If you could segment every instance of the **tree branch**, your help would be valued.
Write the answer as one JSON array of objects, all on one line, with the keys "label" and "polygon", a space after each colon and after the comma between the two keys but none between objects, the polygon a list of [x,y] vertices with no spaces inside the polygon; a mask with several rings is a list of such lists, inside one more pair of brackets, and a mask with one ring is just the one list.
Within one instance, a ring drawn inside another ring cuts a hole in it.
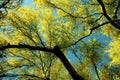
[{"label": "tree branch", "polygon": [[117,13],[119,9],[120,5],[120,0],[119,1],[115,11],[115,15],[117,18]]},{"label": "tree branch", "polygon": [[11,1],[9,0],[5,0],[1,6],[0,4],[0,8],[6,7],[4,6],[6,5]]},{"label": "tree branch", "polygon": [[[84,78],[77,73],[70,63],[67,59],[64,54],[57,45],[56,47],[55,45],[54,49],[51,49],[37,46],[33,46],[22,44],[16,45],[12,45],[8,44],[7,46],[2,46],[1,45],[0,50],[4,50],[10,48],[17,48],[22,49],[26,48],[32,50],[38,50],[48,52],[54,53],[62,62],[66,68],[73,78],[75,80],[84,80]],[[0,74],[0,77],[3,77],[7,75],[3,75],[1,76]]]},{"label": "tree branch", "polygon": [[101,1],[103,0],[97,0],[99,4],[100,4],[102,8],[103,14],[107,19],[108,20],[109,20],[112,25],[116,28],[120,30],[120,25],[116,23],[109,17],[105,8],[105,6],[103,2]]},{"label": "tree branch", "polygon": [[86,17],[78,16],[74,15],[69,12],[65,11],[64,9],[57,6],[51,2],[49,1],[46,2],[51,5],[53,7],[58,9],[62,11],[73,18],[83,18],[83,19],[93,16],[94,15],[101,14],[103,13],[96,13],[85,16]]},{"label": "tree branch", "polygon": [[34,77],[39,79],[43,79],[39,77],[31,74],[0,74],[0,78],[7,77],[12,77],[21,76],[25,76]]},{"label": "tree branch", "polygon": [[54,53],[62,62],[70,74],[74,80],[84,80],[84,78],[76,72],[72,65],[70,63],[67,59],[64,54],[57,45],[56,47],[55,45],[54,49]]},{"label": "tree branch", "polygon": [[9,45],[3,46],[2,47],[1,45],[0,50],[4,50],[10,48],[15,48],[24,49],[24,48],[32,50],[38,50],[48,52],[52,52],[53,54],[53,50],[48,48],[36,46],[24,45],[26,44],[13,45],[7,44]]},{"label": "tree branch", "polygon": [[111,22],[106,22],[102,24],[94,27],[90,29],[90,33],[87,35],[80,38],[75,42],[71,45],[76,45],[78,42],[91,35],[94,30],[99,28],[99,27],[109,23]]}]

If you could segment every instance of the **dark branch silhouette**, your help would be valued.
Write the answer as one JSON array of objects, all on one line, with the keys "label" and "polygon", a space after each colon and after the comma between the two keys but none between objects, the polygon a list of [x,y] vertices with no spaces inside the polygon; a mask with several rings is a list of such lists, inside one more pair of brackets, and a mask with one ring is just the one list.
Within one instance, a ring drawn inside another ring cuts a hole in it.
[{"label": "dark branch silhouette", "polygon": [[118,4],[116,8],[115,13],[116,18],[117,18],[117,14],[120,6],[120,0],[119,0]]},{"label": "dark branch silhouette", "polygon": [[55,45],[54,49],[54,53],[62,62],[71,75],[72,76],[74,80],[84,80],[84,78],[77,73],[73,67],[69,62],[67,58],[66,58],[64,54],[57,45],[56,47]]},{"label": "dark branch silhouette", "polygon": [[[12,48],[25,49],[32,50],[36,50],[41,51],[48,52],[52,53],[58,57],[61,61],[70,74],[74,80],[83,80],[85,79],[81,76],[82,75],[77,73],[77,72],[70,63],[64,54],[59,46],[55,46],[52,50],[52,48],[45,47],[44,42],[43,44],[41,37],[40,40],[43,47],[39,46],[34,46],[23,44],[19,44],[15,45],[17,44],[11,45],[9,42],[8,45],[0,45],[0,49],[1,51],[4,50]],[[70,18],[80,18],[84,19],[95,15],[98,14],[103,14],[106,18],[109,21],[104,23],[103,23],[96,26],[93,26],[90,30],[89,28],[90,32],[87,35],[82,37],[77,40],[72,44],[69,46],[75,45],[82,40],[87,37],[91,35],[93,32],[95,30],[106,24],[107,24],[111,23],[115,28],[120,29],[120,25],[115,21],[117,21],[117,17],[115,20],[112,20],[110,16],[108,15],[106,10],[105,7],[104,2],[103,4],[102,0],[97,0],[100,5],[101,5],[103,13],[96,13],[88,15],[84,17],[80,16],[77,16],[73,14],[70,12],[68,12],[62,8],[48,1],[48,5],[49,4],[53,7],[58,9],[62,11],[68,15],[72,17]],[[20,76],[24,76],[37,77],[37,76],[26,74],[0,74],[0,77],[11,77]],[[10,0],[6,0],[1,6],[0,4],[0,8],[6,7],[7,9],[6,5],[10,2]],[[27,37],[35,43],[35,41],[28,35],[24,34],[24,31],[22,31],[23,30],[19,27],[19,31],[20,29],[22,33],[23,33],[23,35]],[[92,64],[95,66],[95,69],[97,73],[98,79],[100,80],[99,73],[98,75],[97,69],[97,65],[96,67],[95,63]],[[120,5],[120,2],[116,8],[115,15],[116,17],[118,10],[118,9]],[[102,15],[101,17],[97,19],[96,18],[96,22],[100,19],[101,19]],[[50,78],[45,77],[47,78],[43,80],[50,80]],[[15,24],[18,23],[13,20],[13,21]],[[40,37],[39,34],[38,35],[37,33],[38,37]],[[19,18],[18,21],[20,21]],[[0,57],[2,56],[1,54]]]},{"label": "dark branch silhouette", "polygon": [[7,77],[12,77],[23,76],[27,76],[36,78],[41,79],[43,79],[39,77],[34,75],[35,74],[30,75],[32,74],[0,74],[0,78]]},{"label": "dark branch silhouette", "polygon": [[46,2],[53,7],[58,9],[62,11],[73,18],[83,18],[83,19],[93,16],[94,15],[101,14],[103,13],[96,13],[85,16],[85,17],[73,15],[72,13],[66,11],[62,8],[57,6],[51,2],[49,1]]},{"label": "dark branch silhouette", "polygon": [[120,25],[116,23],[111,19],[107,13],[107,11],[106,11],[104,3],[103,4],[102,0],[97,0],[99,4],[100,4],[102,8],[103,14],[110,22],[113,26],[120,30]]},{"label": "dark branch silhouette", "polygon": [[2,46],[1,45],[0,50],[3,50],[11,48],[26,49],[24,48],[32,50],[38,50],[48,52],[54,53],[62,62],[66,68],[73,78],[75,80],[84,80],[84,78],[78,74],[70,63],[67,59],[64,54],[57,45],[56,47],[55,45],[54,49],[44,48],[46,47],[32,46],[23,44],[15,45],[8,44],[7,46]]},{"label": "dark branch silhouette", "polygon": [[106,22],[102,24],[101,24],[90,29],[90,30],[89,34],[80,38],[75,42],[71,45],[76,45],[78,42],[91,35],[93,31],[106,24],[110,23],[111,22]]},{"label": "dark branch silhouette", "polygon": [[24,48],[32,50],[38,50],[48,52],[52,52],[53,54],[53,50],[48,48],[36,46],[32,46],[23,44],[15,45],[11,45],[8,43],[8,45],[4,46],[2,46],[1,45],[0,50],[4,50],[10,48],[16,48],[23,49]]},{"label": "dark branch silhouette", "polygon": [[10,1],[11,0],[6,0],[3,2],[4,3],[0,5],[0,8],[4,8]]}]

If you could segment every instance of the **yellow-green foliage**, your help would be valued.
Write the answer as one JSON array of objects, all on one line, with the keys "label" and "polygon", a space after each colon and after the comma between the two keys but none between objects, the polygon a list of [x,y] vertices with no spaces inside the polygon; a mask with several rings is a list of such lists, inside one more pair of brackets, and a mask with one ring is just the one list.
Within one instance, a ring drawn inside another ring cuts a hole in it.
[{"label": "yellow-green foliage", "polygon": [[[107,20],[103,14],[101,7],[98,3],[97,0],[92,0],[87,4],[86,0],[83,2],[81,2],[85,0],[32,0],[33,3],[35,3],[35,7],[31,6],[22,6],[15,10],[8,10],[7,14],[3,20],[1,18],[0,23],[0,29],[7,27],[8,28],[2,30],[0,33],[0,49],[2,45],[3,46],[7,45],[9,43],[12,45],[16,45],[25,44],[35,46],[40,46],[49,48],[53,48],[56,44],[57,45],[62,49],[64,49],[61,51],[71,54],[74,52],[69,52],[69,48],[71,45],[74,46],[80,46],[76,48],[80,50],[77,56],[82,57],[83,59],[81,63],[76,61],[75,66],[76,71],[86,79],[91,80],[92,80],[92,76],[93,74],[89,68],[90,66],[94,67],[94,63],[96,66],[98,62],[102,59],[102,55],[104,55],[107,51],[111,60],[110,64],[107,66],[113,66],[116,64],[120,64],[120,46],[120,40],[119,36],[120,30],[117,30],[113,25],[109,23],[102,26],[92,31],[92,34],[97,34],[101,33],[106,36],[111,38],[111,40],[109,44],[108,45],[109,49],[105,50],[104,49],[102,45],[96,40],[98,39],[90,39],[84,43],[73,45],[72,44],[77,41],[82,37],[89,35],[91,31],[91,28],[95,27],[109,21],[110,20]],[[48,77],[52,80],[68,80],[72,77],[70,75],[64,66],[59,59],[56,58],[55,55],[48,52],[36,51],[34,51],[26,49],[8,49],[4,51],[2,51],[4,54],[10,56],[5,58],[5,62],[2,66],[4,70],[9,69],[14,69],[9,72],[14,72],[20,74],[24,73],[25,74],[29,74],[37,76],[41,78],[44,78]],[[113,2],[113,0],[102,0],[105,4],[106,10],[111,19],[113,19],[114,14],[116,5],[114,3],[118,4],[118,0],[114,1],[114,2],[111,6],[107,5]],[[98,70],[100,77],[103,77],[100,79],[106,79],[110,80],[107,70],[108,69],[101,69],[102,71]],[[24,75],[20,77],[21,79],[26,78],[26,79],[29,77]],[[7,29],[14,29],[12,30],[14,31],[8,32],[7,33]],[[99,53],[102,47],[102,53]],[[0,62],[0,66],[1,68],[1,64],[4,62]],[[23,69],[22,66],[27,66]],[[78,56],[80,52],[82,55]],[[75,51],[77,54],[77,50]],[[86,3],[87,5],[84,4]],[[96,80],[96,75],[95,78]],[[116,80],[118,79],[117,77]]]}]

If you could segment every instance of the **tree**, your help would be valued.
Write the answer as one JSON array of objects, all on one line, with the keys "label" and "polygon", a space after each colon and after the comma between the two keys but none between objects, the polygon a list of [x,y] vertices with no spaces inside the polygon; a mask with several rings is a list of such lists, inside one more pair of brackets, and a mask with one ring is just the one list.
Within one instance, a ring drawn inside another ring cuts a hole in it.
[{"label": "tree", "polygon": [[23,0],[15,0],[17,1],[9,0],[0,0],[0,18],[3,18],[7,13],[9,8],[10,9],[15,9],[19,7]]},{"label": "tree", "polygon": [[[101,80],[103,79],[106,74],[108,80],[113,79],[119,79],[116,73],[115,69],[120,69],[112,66],[119,65],[119,51],[117,51],[119,48],[119,41],[120,17],[119,19],[120,0],[95,0],[85,1],[71,0],[73,1],[67,0],[34,0],[31,2],[35,4],[35,7],[29,6],[21,6],[14,10],[13,8],[16,2],[11,0],[1,2],[1,10],[3,6],[6,10],[7,7],[7,15],[4,16],[4,19],[1,18],[1,25],[0,30],[1,28],[0,41],[0,58],[1,56],[0,64],[1,62],[0,69],[0,76],[1,78],[5,77],[10,78],[24,79],[49,80],[61,80],[65,79],[68,80],[73,78],[75,80],[92,80],[96,79]],[[77,57],[69,60],[68,56],[72,54]],[[69,61],[73,61],[76,63],[74,64]],[[115,73],[111,75],[111,71]],[[13,4],[12,9],[10,4]],[[22,2],[18,0],[19,3],[17,5]],[[105,54],[109,54],[106,57]],[[106,68],[106,66],[109,67],[111,68]],[[103,75],[103,73],[107,73],[105,74]],[[107,62],[104,61],[107,60]],[[92,76],[95,75],[97,76]]]}]

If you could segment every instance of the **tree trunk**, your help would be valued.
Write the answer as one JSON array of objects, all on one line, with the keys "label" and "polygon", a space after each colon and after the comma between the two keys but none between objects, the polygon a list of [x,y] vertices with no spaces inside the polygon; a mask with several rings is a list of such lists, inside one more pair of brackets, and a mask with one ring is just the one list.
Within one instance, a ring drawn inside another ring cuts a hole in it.
[{"label": "tree trunk", "polygon": [[96,74],[98,78],[98,80],[100,80],[99,74],[97,68],[97,67],[93,60],[91,58],[91,61],[94,67]]},{"label": "tree trunk", "polygon": [[61,61],[64,65],[65,67],[68,71],[74,80],[84,80],[84,78],[78,74],[68,60],[64,54],[57,45],[56,47],[55,45],[54,49],[54,53]]}]

